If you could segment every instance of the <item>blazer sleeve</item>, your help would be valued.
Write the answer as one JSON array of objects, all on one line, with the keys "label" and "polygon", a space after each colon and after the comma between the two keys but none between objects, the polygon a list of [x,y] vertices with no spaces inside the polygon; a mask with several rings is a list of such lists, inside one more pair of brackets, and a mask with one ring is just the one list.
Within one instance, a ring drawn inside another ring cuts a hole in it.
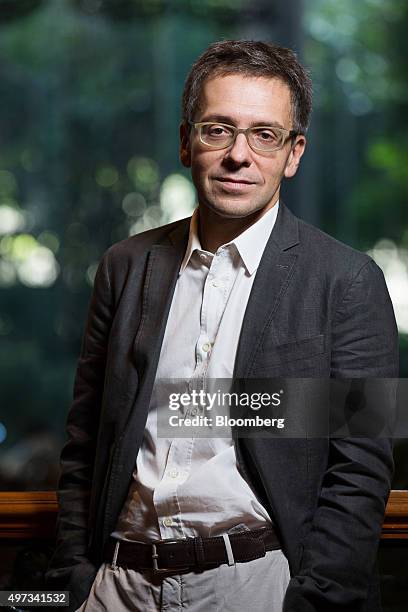
[{"label": "blazer sleeve", "polygon": [[[91,486],[104,383],[108,341],[113,313],[113,304],[109,272],[108,250],[100,262],[96,275],[74,383],[73,400],[67,419],[67,441],[61,453],[61,467],[58,491],[59,513],[57,523],[57,534],[55,551],[50,561],[46,575],[46,586],[50,589],[63,589],[71,591],[70,609],[76,609],[86,597],[97,570],[86,557],[88,541],[88,517]],[[70,584],[75,585],[76,591],[70,589]],[[78,587],[83,584],[82,592],[78,592]]]},{"label": "blazer sleeve", "polygon": [[[303,554],[299,572],[289,582],[283,612],[366,612],[373,610],[367,602],[385,510],[393,472],[392,443],[389,438],[347,437],[330,440],[329,457],[311,530],[303,543]],[[333,377],[349,378],[398,377],[398,335],[392,306],[381,270],[371,259],[360,269],[345,291],[333,321],[331,369]]]}]

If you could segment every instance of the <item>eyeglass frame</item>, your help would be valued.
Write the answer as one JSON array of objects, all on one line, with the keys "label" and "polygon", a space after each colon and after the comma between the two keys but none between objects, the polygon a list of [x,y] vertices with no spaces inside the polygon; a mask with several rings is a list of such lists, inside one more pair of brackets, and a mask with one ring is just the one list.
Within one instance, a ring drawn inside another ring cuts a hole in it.
[{"label": "eyeglass frame", "polygon": [[[200,142],[204,145],[215,150],[222,150],[234,145],[237,137],[241,133],[245,134],[246,141],[249,147],[256,152],[268,153],[280,150],[282,149],[288,139],[301,135],[301,132],[286,129],[279,126],[266,125],[254,126],[246,128],[238,128],[229,124],[226,124],[222,122],[211,121],[203,122],[194,122],[190,120],[187,123],[195,129],[199,128],[199,134]],[[286,137],[278,148],[267,150],[254,147],[250,144],[248,137],[248,132],[255,129],[262,129],[262,128],[266,129],[275,128],[288,133]],[[211,145],[202,140],[202,136],[201,127],[204,125],[218,125],[232,129],[234,133],[231,143],[223,146]]]}]

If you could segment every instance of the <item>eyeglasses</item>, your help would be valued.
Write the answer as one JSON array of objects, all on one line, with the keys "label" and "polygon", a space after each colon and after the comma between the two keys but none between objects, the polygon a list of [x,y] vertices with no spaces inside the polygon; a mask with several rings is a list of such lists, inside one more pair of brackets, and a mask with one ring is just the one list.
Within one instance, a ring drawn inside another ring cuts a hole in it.
[{"label": "eyeglasses", "polygon": [[245,134],[248,144],[254,151],[271,152],[281,149],[284,145],[288,138],[292,138],[298,135],[297,131],[274,126],[259,126],[247,128],[238,128],[224,123],[206,122],[199,122],[195,123],[189,120],[190,125],[198,130],[199,136],[201,143],[214,149],[221,149],[229,147],[235,142],[237,135],[241,133]]}]

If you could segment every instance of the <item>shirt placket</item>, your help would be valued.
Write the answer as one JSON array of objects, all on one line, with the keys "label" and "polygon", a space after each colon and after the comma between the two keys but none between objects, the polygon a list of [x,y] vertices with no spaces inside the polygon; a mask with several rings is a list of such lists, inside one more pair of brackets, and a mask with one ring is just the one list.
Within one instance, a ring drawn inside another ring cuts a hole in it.
[{"label": "shirt placket", "polygon": [[[198,252],[201,261],[208,263],[211,257],[211,263],[204,282],[202,304],[200,315],[200,331],[195,350],[195,366],[188,386],[189,392],[193,389],[198,391],[206,389],[206,377],[212,350],[234,279],[233,270],[233,255],[228,248],[223,247],[214,256],[205,252]],[[186,537],[182,519],[182,509],[178,493],[179,489],[188,478],[191,472],[192,458],[194,449],[200,442],[200,438],[176,438],[171,441],[163,475],[154,492],[153,500],[157,514],[161,539]],[[183,416],[190,417],[204,414],[205,406],[188,406]]]}]

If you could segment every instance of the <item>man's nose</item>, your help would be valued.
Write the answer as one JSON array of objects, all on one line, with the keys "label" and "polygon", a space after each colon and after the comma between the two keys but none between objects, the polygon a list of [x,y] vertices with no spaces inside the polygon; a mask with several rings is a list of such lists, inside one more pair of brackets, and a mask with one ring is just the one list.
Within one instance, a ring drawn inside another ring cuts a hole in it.
[{"label": "man's nose", "polygon": [[237,135],[235,140],[232,146],[228,149],[226,153],[225,158],[231,162],[241,165],[249,165],[252,160],[252,151],[247,141],[246,137],[244,133],[241,133]]}]

